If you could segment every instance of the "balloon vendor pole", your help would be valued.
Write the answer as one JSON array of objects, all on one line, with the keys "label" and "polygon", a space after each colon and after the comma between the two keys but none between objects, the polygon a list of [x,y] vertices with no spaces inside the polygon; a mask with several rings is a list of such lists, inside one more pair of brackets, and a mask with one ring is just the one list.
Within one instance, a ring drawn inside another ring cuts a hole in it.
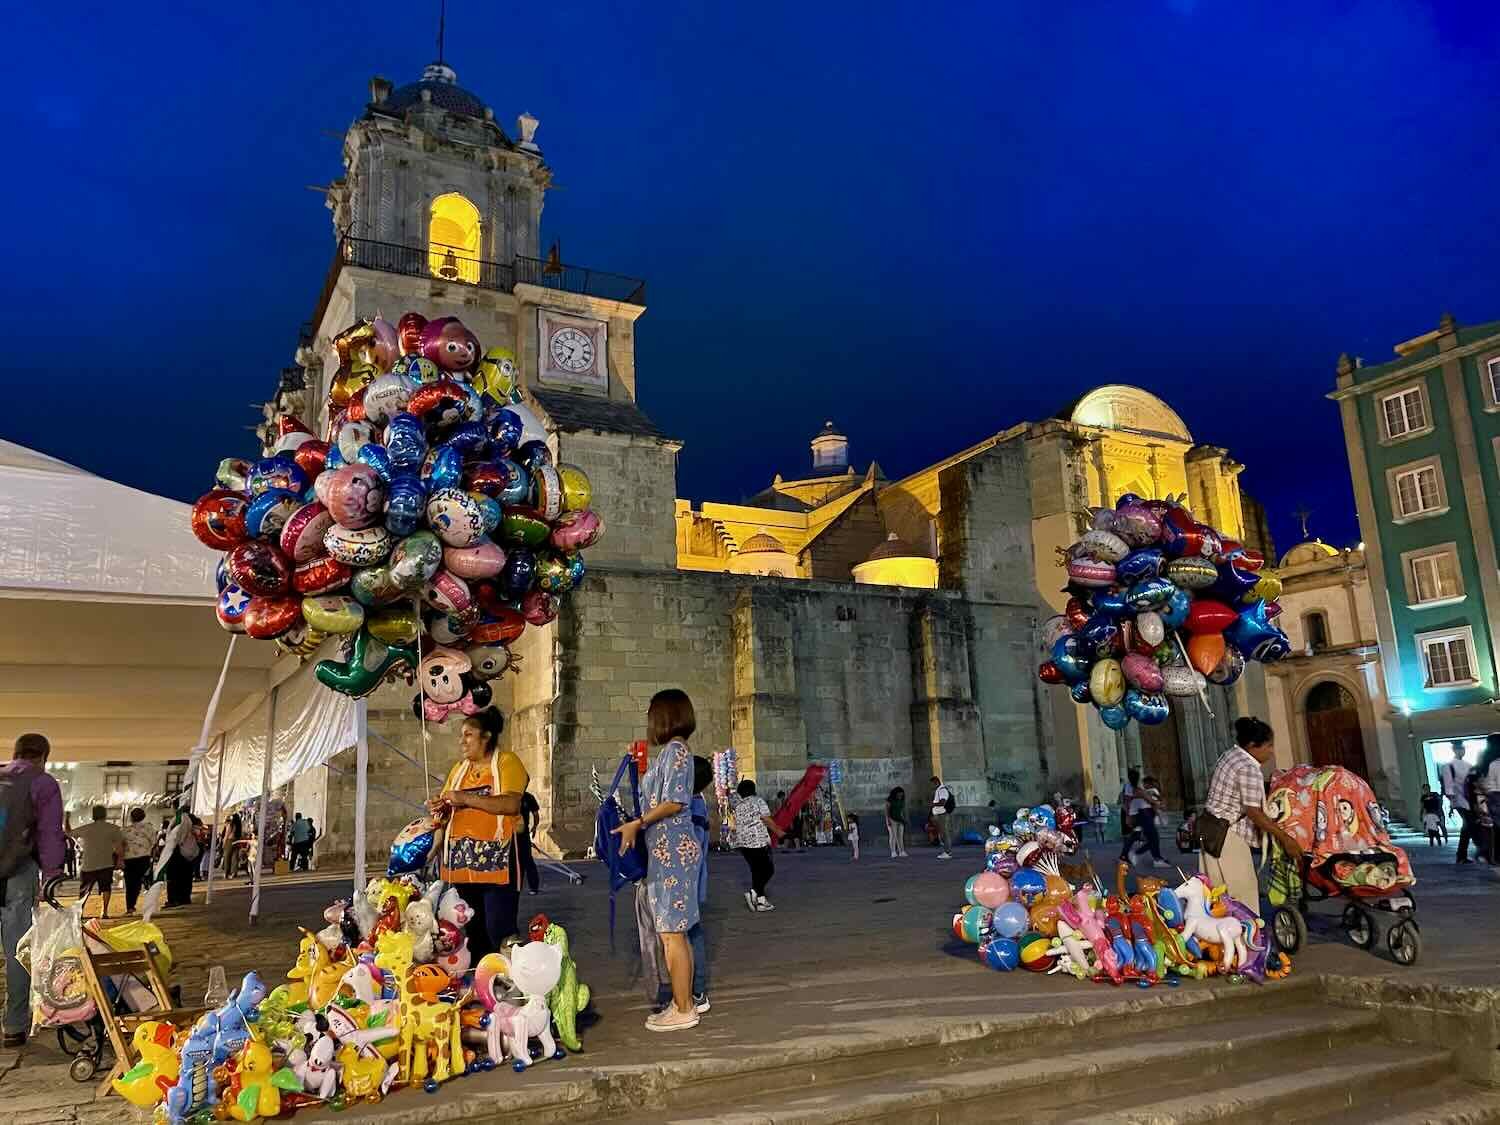
[{"label": "balloon vendor pole", "polygon": [[219,740],[215,786],[213,829],[210,834],[209,863],[204,904],[212,904],[214,895],[215,871],[217,860],[217,846],[222,826],[222,794],[225,765],[227,734],[220,734]]},{"label": "balloon vendor pole", "polygon": [[[427,799],[431,800],[431,778],[428,757],[428,735],[427,731],[425,683],[419,673],[417,680],[419,691],[419,716],[421,724],[422,767],[425,795]],[[417,622],[422,622],[421,609],[421,601],[419,597],[413,599]],[[417,641],[418,657],[421,653],[421,639],[419,634]]]},{"label": "balloon vendor pole", "polygon": [[368,698],[361,697],[355,700],[356,748],[356,764],[354,826],[354,864],[353,887],[356,892],[364,889],[366,882],[366,822],[368,794]]},{"label": "balloon vendor pole", "polygon": [[[1205,684],[1199,680],[1197,690],[1198,696],[1210,718],[1216,717],[1209,702]],[[1189,667],[1193,668],[1180,634],[1174,630],[1173,636],[1180,654]]]},{"label": "balloon vendor pole", "polygon": [[269,804],[273,762],[275,746],[275,732],[276,706],[280,685],[272,686],[268,701],[268,716],[259,813],[258,817],[256,853],[252,871],[253,882],[248,923],[253,926],[258,924],[265,849],[267,840]]}]

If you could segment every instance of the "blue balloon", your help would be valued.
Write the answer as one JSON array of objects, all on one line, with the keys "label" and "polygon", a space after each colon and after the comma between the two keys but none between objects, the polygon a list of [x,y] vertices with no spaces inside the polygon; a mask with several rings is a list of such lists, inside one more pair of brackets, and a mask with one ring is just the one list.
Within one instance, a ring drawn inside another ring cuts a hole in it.
[{"label": "blue balloon", "polygon": [[227,555],[221,558],[216,568],[216,584],[217,592],[221,594],[230,583],[227,571]]},{"label": "blue balloon", "polygon": [[1098,709],[1100,717],[1106,726],[1113,730],[1121,730],[1128,724],[1130,716],[1121,705],[1110,705]]},{"label": "blue balloon", "polygon": [[422,424],[414,415],[404,412],[396,415],[388,424],[384,434],[384,445],[394,468],[400,470],[416,470],[422,465],[427,453],[428,446]]},{"label": "blue balloon", "polygon": [[1094,660],[1091,650],[1077,635],[1070,634],[1060,638],[1054,645],[1051,654],[1052,660],[1065,680],[1070,684],[1086,680]]},{"label": "blue balloon", "polygon": [[1144,579],[1130,587],[1126,595],[1126,600],[1130,607],[1138,612],[1156,608],[1168,602],[1178,589],[1169,579],[1158,577]]},{"label": "blue balloon", "polygon": [[[1005,938],[1014,939],[1026,930],[1028,923],[1027,908],[1020,903],[1013,900],[1004,904],[995,911],[991,924],[992,931]],[[1012,879],[1013,890],[1017,890],[1013,884],[1024,875],[1032,876],[1041,881],[1045,890],[1045,880],[1040,873],[1028,868],[1021,868]]]},{"label": "blue balloon", "polygon": [[489,434],[494,447],[492,451],[497,457],[508,457],[520,442],[524,427],[521,418],[514,411],[507,409],[498,409],[489,420]]},{"label": "blue balloon", "polygon": [[1096,613],[1074,634],[1087,643],[1090,647],[1095,649],[1101,644],[1110,641],[1116,633],[1118,628],[1117,622],[1111,617]]},{"label": "blue balloon", "polygon": [[1240,603],[1244,597],[1259,581],[1259,574],[1239,568],[1230,563],[1218,566],[1218,578],[1204,594],[1217,598],[1232,606]]},{"label": "blue balloon", "polygon": [[1127,603],[1123,594],[1115,592],[1108,592],[1100,591],[1092,600],[1092,607],[1095,614],[1103,614],[1115,617],[1121,617],[1129,615],[1133,612]]},{"label": "blue balloon", "polygon": [[[997,909],[994,928],[1006,936],[1015,937],[1026,929],[1027,923],[1026,909],[1047,890],[1045,877],[1041,872],[1029,867],[1022,867],[1012,876],[1011,885],[1012,893],[1021,899],[1025,906],[1020,903],[1014,903],[1021,911],[1019,926],[1014,933],[1009,933],[1007,927],[999,925],[999,913]],[[1004,905],[999,910],[1005,910]]]},{"label": "blue balloon", "polygon": [[1074,702],[1078,704],[1087,704],[1092,702],[1092,695],[1089,683],[1085,680],[1073,684],[1070,689],[1070,693]]},{"label": "blue balloon", "polygon": [[1115,565],[1118,580],[1125,585],[1132,585],[1145,579],[1158,577],[1166,559],[1160,548],[1149,547],[1133,551]]},{"label": "blue balloon", "polygon": [[1164,887],[1159,890],[1156,897],[1156,902],[1167,925],[1175,929],[1180,927],[1184,919],[1184,911],[1180,899],[1173,889]]},{"label": "blue balloon", "polygon": [[1165,694],[1143,692],[1133,687],[1127,689],[1123,702],[1123,706],[1128,716],[1145,725],[1158,725],[1166,721],[1170,714],[1170,706]]},{"label": "blue balloon", "polygon": [[394,468],[389,455],[384,446],[374,442],[369,442],[361,446],[357,455],[358,462],[365,465],[374,470],[384,483],[389,485],[394,475]]},{"label": "blue balloon", "polygon": [[441,446],[430,451],[424,464],[423,475],[424,483],[432,493],[448,489],[461,489],[463,474],[463,463],[461,454],[455,449],[448,446]]},{"label": "blue balloon", "polygon": [[503,511],[501,503],[495,499],[481,494],[474,497],[480,508],[484,523],[484,529],[486,534],[493,532],[499,525],[503,517]]},{"label": "blue balloon", "polygon": [[423,817],[406,825],[397,835],[392,844],[386,875],[391,878],[401,875],[421,871],[425,866],[434,845],[437,826],[431,818]]},{"label": "blue balloon", "polygon": [[462,456],[467,457],[482,454],[489,442],[489,436],[485,428],[478,422],[464,422],[453,428],[445,440],[443,445],[456,449]]},{"label": "blue balloon", "polygon": [[505,481],[495,498],[504,506],[514,506],[527,504],[531,488],[531,480],[529,475],[519,464],[507,459],[500,459],[495,462],[496,467],[505,475]]},{"label": "blue balloon", "polygon": [[1133,493],[1126,493],[1121,496],[1117,502],[1116,509],[1120,509],[1128,505],[1136,505],[1144,502],[1141,497]]},{"label": "blue balloon", "polygon": [[1246,663],[1243,654],[1232,644],[1226,641],[1225,655],[1208,677],[1209,681],[1221,686],[1229,686],[1235,683],[1243,673]]},{"label": "blue balloon", "polygon": [[503,595],[509,598],[519,599],[529,592],[535,582],[537,569],[536,554],[529,549],[524,547],[511,547],[506,550],[506,564],[498,577],[498,584]]},{"label": "blue balloon", "polygon": [[300,496],[295,492],[281,488],[271,488],[262,492],[251,501],[245,511],[245,528],[250,537],[276,539],[291,514],[301,506]]},{"label": "blue balloon", "polygon": [[1031,809],[1032,818],[1039,821],[1047,828],[1056,828],[1056,811],[1050,804],[1042,804]]},{"label": "blue balloon", "polygon": [[1286,635],[1267,618],[1265,600],[1257,599],[1240,613],[1238,617],[1224,632],[1225,639],[1248,658],[1268,663],[1282,659],[1290,653],[1290,643]]},{"label": "blue balloon", "polygon": [[347,464],[338,446],[335,442],[330,447],[326,455],[324,465],[324,472],[331,472],[343,467]]},{"label": "blue balloon", "polygon": [[247,492],[252,498],[272,489],[283,489],[299,495],[309,484],[306,474],[289,454],[280,454],[254,462],[247,483]]},{"label": "blue balloon", "polygon": [[1168,628],[1178,628],[1185,623],[1191,608],[1192,600],[1188,592],[1181,589],[1176,589],[1159,612],[1163,622]]},{"label": "blue balloon", "polygon": [[523,443],[516,451],[515,460],[524,468],[529,470],[552,463],[551,453],[545,442],[534,440]]},{"label": "blue balloon", "polygon": [[987,966],[998,971],[1012,971],[1018,967],[1020,959],[1019,944],[1012,938],[997,935],[989,938],[980,947],[980,955]]},{"label": "blue balloon", "polygon": [[426,492],[419,478],[409,473],[394,477],[388,487],[386,507],[386,527],[395,537],[404,538],[414,532],[420,527],[425,515]]}]

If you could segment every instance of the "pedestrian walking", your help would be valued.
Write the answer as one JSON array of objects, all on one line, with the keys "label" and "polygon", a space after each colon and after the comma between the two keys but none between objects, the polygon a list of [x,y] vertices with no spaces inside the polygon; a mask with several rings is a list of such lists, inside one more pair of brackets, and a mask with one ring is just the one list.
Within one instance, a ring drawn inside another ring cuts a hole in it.
[{"label": "pedestrian walking", "polygon": [[1107,807],[1096,792],[1092,797],[1089,812],[1089,821],[1093,827],[1097,843],[1105,843],[1109,815]]},{"label": "pedestrian walking", "polygon": [[858,817],[852,814],[847,819],[845,835],[851,850],[851,863],[859,860],[859,847],[860,843]]},{"label": "pedestrian walking", "polygon": [[935,827],[938,843],[941,850],[938,858],[942,860],[952,859],[950,817],[956,806],[956,800],[950,788],[943,783],[935,774],[930,780],[934,788],[930,809],[930,822]]},{"label": "pedestrian walking", "polygon": [[1441,831],[1442,841],[1446,843],[1449,837],[1442,794],[1433,792],[1429,784],[1423,783],[1422,788],[1420,807],[1425,826],[1428,813],[1435,817]]},{"label": "pedestrian walking", "polygon": [[897,786],[890,791],[886,800],[885,815],[891,858],[908,857],[905,845],[906,815],[906,799],[904,788]]},{"label": "pedestrian walking", "polygon": [[533,851],[533,834],[540,826],[540,807],[535,797],[528,792],[522,794],[521,823],[518,843],[521,871],[528,888],[528,893],[533,896],[539,894],[539,874]]},{"label": "pedestrian walking", "polygon": [[1466,760],[1467,749],[1463,740],[1452,743],[1454,757],[1439,770],[1440,787],[1451,808],[1458,814],[1461,823],[1456,860],[1461,865],[1471,862],[1468,854],[1470,842],[1475,839],[1475,816],[1468,794],[1467,782],[1473,767]]},{"label": "pedestrian walking", "polygon": [[735,822],[735,836],[741,855],[745,858],[751,878],[751,889],[745,892],[746,904],[752,912],[773,911],[774,907],[766,898],[765,891],[774,873],[772,854],[772,836],[779,838],[784,834],[775,821],[765,801],[756,795],[755,781],[747,778],[741,780],[729,799]]},{"label": "pedestrian walking", "polygon": [[288,836],[289,844],[290,868],[293,872],[307,869],[307,863],[310,858],[311,822],[299,812],[295,814]]},{"label": "pedestrian walking", "polygon": [[95,887],[99,890],[102,902],[100,918],[108,918],[115,869],[123,866],[124,836],[122,830],[108,820],[108,808],[102,804],[93,806],[90,823],[69,832],[78,842],[81,851],[79,898],[82,902]]},{"label": "pedestrian walking", "polygon": [[139,896],[147,881],[156,844],[156,832],[146,822],[145,809],[138,807],[131,810],[130,822],[124,831],[123,864],[126,913],[134,913]]},{"label": "pedestrian walking", "polygon": [[3,1021],[3,1048],[14,1049],[23,1046],[31,1021],[29,972],[16,957],[18,944],[32,926],[39,876],[46,881],[61,875],[66,851],[61,792],[57,782],[44,769],[51,749],[47,738],[37,733],[26,733],[15,740],[12,760],[0,767],[0,813],[5,827],[0,836],[0,938],[5,954],[6,998]]},{"label": "pedestrian walking", "polygon": [[164,867],[164,877],[166,885],[165,907],[183,907],[191,904],[194,875],[203,849],[197,831],[201,824],[195,816],[179,813],[182,823],[178,826],[175,840],[169,831],[168,844],[172,849]]},{"label": "pedestrian walking", "polygon": [[696,729],[696,716],[689,696],[678,688],[660,691],[652,698],[647,714],[648,742],[660,750],[640,785],[644,814],[615,828],[622,852],[629,851],[644,830],[648,862],[644,888],[652,925],[661,940],[672,992],[672,1005],[647,1019],[646,1028],[657,1033],[693,1029],[701,1020],[693,1003],[693,951],[687,935],[700,918],[697,884],[703,852],[691,821],[694,774],[693,757],[687,744]]}]

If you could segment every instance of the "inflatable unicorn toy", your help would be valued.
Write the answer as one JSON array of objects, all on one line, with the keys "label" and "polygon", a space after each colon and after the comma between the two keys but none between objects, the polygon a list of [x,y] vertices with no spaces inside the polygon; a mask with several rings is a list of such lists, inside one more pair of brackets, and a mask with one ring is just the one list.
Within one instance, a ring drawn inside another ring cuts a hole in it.
[{"label": "inflatable unicorn toy", "polygon": [[1210,887],[1205,877],[1199,874],[1190,878],[1175,890],[1182,905],[1184,920],[1181,933],[1184,944],[1192,939],[1208,942],[1221,948],[1220,970],[1227,972],[1238,971],[1250,961],[1250,952],[1246,943],[1245,925],[1236,917],[1216,918],[1209,913],[1208,906]]}]

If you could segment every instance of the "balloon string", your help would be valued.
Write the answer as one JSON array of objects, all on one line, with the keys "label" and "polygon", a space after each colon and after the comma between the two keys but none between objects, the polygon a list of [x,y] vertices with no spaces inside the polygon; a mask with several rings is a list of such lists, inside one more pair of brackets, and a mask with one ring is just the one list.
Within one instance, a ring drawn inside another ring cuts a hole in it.
[{"label": "balloon string", "polygon": [[413,596],[415,618],[418,624],[417,644],[419,665],[417,672],[420,704],[419,715],[421,726],[422,767],[425,796],[431,800],[430,784],[431,778],[428,760],[428,737],[425,712],[426,695],[420,667],[421,659],[421,603],[420,596]]}]

